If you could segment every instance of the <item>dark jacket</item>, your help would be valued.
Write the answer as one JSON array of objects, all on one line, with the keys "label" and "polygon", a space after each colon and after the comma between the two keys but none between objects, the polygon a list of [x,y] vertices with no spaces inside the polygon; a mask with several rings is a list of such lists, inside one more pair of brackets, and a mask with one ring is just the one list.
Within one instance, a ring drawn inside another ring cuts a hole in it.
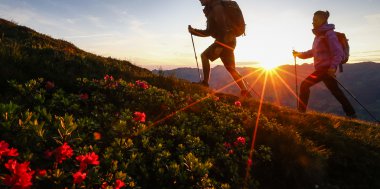
[{"label": "dark jacket", "polygon": [[226,36],[231,37],[229,34],[230,33],[226,24],[226,19],[227,19],[225,14],[223,5],[221,4],[220,0],[215,0],[212,2],[208,5],[207,4],[203,10],[203,11],[207,19],[207,26],[205,30],[202,30],[196,29],[196,33],[192,33],[195,35],[202,37],[206,37],[211,36],[217,40],[218,41],[225,42],[226,40]]},{"label": "dark jacket", "polygon": [[315,35],[313,44],[312,49],[302,53],[297,57],[304,59],[314,57],[314,66],[317,71],[325,71],[330,68],[337,69],[338,65],[340,64],[344,57],[344,53],[341,44],[340,44],[336,35],[334,31],[335,27],[333,24],[325,24],[317,28],[312,30]]}]

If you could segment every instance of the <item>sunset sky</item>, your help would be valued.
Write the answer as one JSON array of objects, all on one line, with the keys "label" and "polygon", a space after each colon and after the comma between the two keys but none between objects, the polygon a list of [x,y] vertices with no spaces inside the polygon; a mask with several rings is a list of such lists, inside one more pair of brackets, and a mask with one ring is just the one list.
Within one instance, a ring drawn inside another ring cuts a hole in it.
[{"label": "sunset sky", "polygon": [[[28,27],[55,38],[67,40],[86,51],[100,55],[130,61],[136,65],[150,69],[155,69],[161,67],[165,69],[180,67],[196,67],[190,34],[186,31],[189,24],[194,27],[204,29],[206,21],[202,11],[202,7],[198,0],[71,0],[0,0],[0,17]],[[246,36],[238,38],[236,53],[237,66],[252,66],[256,63],[269,64],[293,64],[293,58],[291,52],[293,48],[300,51],[310,49],[313,41],[312,26],[312,15],[317,10],[330,10],[330,23],[335,23],[337,31],[344,32],[350,40],[351,50],[351,63],[366,61],[380,62],[380,0],[267,0],[263,1],[243,0],[237,0],[244,14],[247,26]],[[212,42],[213,38],[201,38],[195,37],[195,44],[198,55]],[[220,64],[220,61],[216,61],[213,66]],[[306,60],[301,62],[312,62],[312,60]]]}]

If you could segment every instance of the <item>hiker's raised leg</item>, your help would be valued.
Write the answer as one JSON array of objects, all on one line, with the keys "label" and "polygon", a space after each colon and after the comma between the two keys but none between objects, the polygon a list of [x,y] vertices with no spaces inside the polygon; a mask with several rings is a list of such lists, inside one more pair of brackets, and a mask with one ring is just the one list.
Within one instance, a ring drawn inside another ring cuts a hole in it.
[{"label": "hiker's raised leg", "polygon": [[355,114],[355,111],[353,107],[349,101],[346,96],[343,92],[339,87],[337,82],[334,77],[328,76],[322,81],[324,82],[326,86],[334,96],[340,103],[341,104],[346,115],[350,116]]},{"label": "hiker's raised leg", "polygon": [[317,71],[310,75],[303,81],[302,82],[300,88],[299,105],[298,110],[301,112],[305,112],[307,108],[310,94],[310,88],[314,85],[322,80],[321,73]]},{"label": "hiker's raised leg", "polygon": [[237,71],[235,65],[235,60],[234,51],[230,49],[226,48],[225,47],[223,51],[221,54],[221,60],[227,70],[233,78],[239,87],[242,91],[246,91],[247,89],[245,85],[242,77]]},{"label": "hiker's raised leg", "polygon": [[226,67],[227,70],[231,75],[241,90],[247,90],[247,88],[244,83],[241,75],[237,72],[235,68],[231,67]]},{"label": "hiker's raised leg", "polygon": [[215,43],[214,43],[208,47],[201,55],[202,65],[203,68],[204,78],[203,82],[207,84],[208,84],[210,77],[210,72],[211,70],[210,65],[210,61],[214,61],[218,58],[219,58],[221,53],[223,50],[223,48],[219,45]]},{"label": "hiker's raised leg", "polygon": [[209,82],[210,74],[210,64],[208,56],[206,51],[201,54],[202,65],[203,73],[204,77],[203,82],[207,83]]}]

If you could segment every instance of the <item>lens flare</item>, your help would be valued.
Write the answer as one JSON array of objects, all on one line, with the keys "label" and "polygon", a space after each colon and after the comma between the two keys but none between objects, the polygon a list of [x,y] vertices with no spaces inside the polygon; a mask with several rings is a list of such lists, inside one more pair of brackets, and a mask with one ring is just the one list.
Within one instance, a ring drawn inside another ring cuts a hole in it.
[{"label": "lens flare", "polygon": [[271,61],[264,63],[260,63],[260,67],[266,71],[271,71],[277,68],[280,64],[274,63],[276,62],[269,62]]}]

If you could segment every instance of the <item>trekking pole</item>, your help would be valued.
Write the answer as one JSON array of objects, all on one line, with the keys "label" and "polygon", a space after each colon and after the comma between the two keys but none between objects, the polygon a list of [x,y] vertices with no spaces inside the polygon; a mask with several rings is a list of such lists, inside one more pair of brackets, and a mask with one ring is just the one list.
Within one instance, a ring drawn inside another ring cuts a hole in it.
[{"label": "trekking pole", "polygon": [[296,100],[297,110],[299,107],[299,102],[298,87],[298,81],[297,76],[298,78],[297,73],[297,67],[296,56],[294,56],[295,73],[295,79],[296,93],[297,97],[296,95]]},{"label": "trekking pole", "polygon": [[248,91],[253,91],[256,96],[260,99],[261,97],[249,84],[248,82],[242,79],[242,80],[245,84],[246,85],[248,86]]},{"label": "trekking pole", "polygon": [[378,121],[377,118],[372,114],[371,114],[367,108],[359,102],[359,100],[347,89],[335,78],[334,78],[340,86],[344,89],[345,89],[345,90],[350,96],[354,98],[357,103],[364,109],[365,109],[365,110],[376,122],[380,123],[379,119]]},{"label": "trekking pole", "polygon": [[193,38],[193,34],[191,34],[192,43],[194,52],[197,65],[198,72],[199,76],[200,82],[202,81],[199,67],[197,56],[195,48],[195,46]]}]

